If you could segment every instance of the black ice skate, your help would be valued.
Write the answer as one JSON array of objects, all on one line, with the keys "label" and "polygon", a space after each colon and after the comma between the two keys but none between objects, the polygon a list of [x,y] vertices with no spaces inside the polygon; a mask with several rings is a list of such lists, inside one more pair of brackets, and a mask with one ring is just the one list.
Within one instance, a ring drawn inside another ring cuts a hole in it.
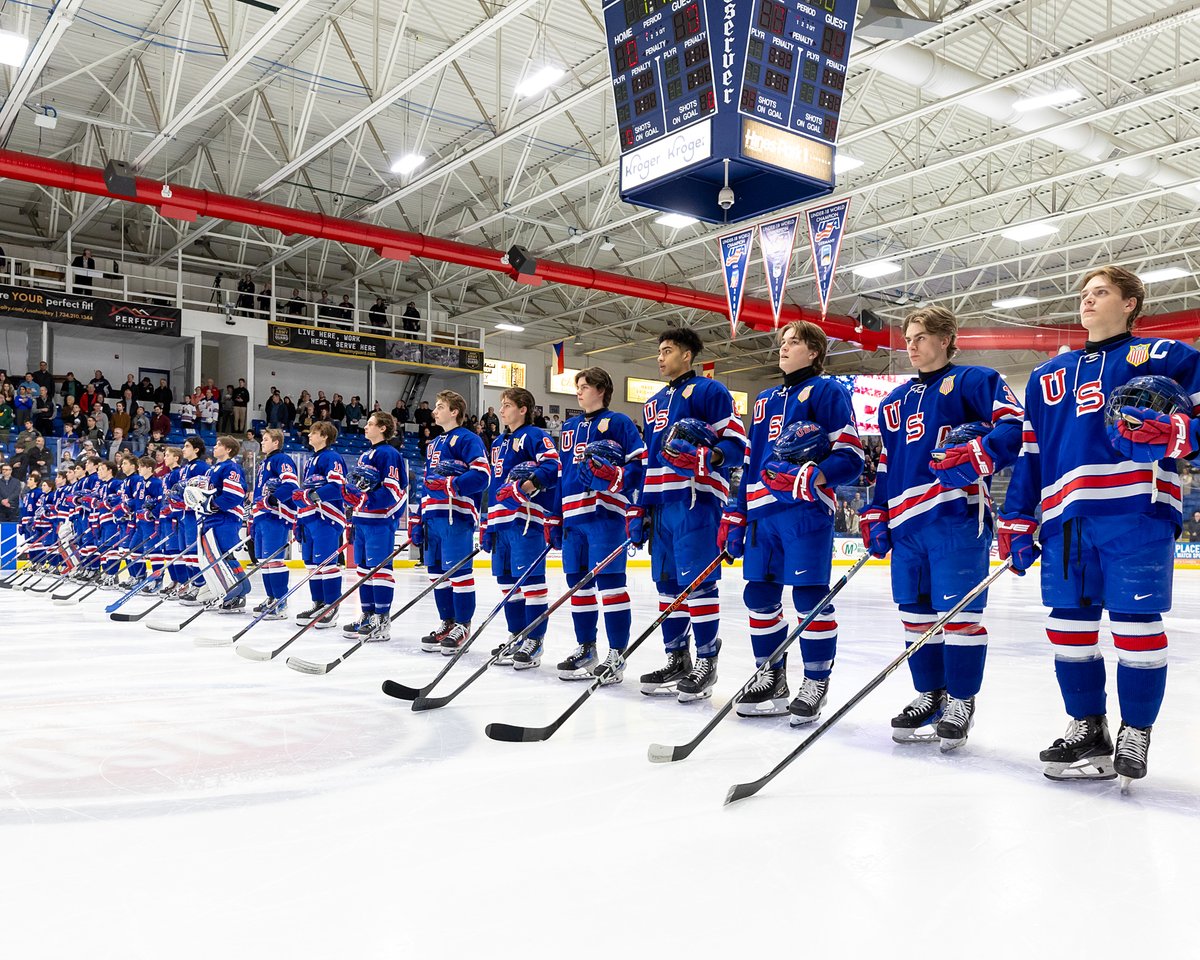
[{"label": "black ice skate", "polygon": [[605,661],[595,668],[595,675],[601,678],[601,685],[612,685],[622,683],[626,664],[624,650],[616,650],[610,649]]},{"label": "black ice skate", "polygon": [[920,743],[933,742],[939,739],[934,725],[941,719],[946,700],[946,692],[943,688],[920,694],[895,717],[891,720],[892,738],[896,743]]},{"label": "black ice skate", "polygon": [[1118,733],[1114,763],[1115,772],[1121,779],[1122,791],[1129,790],[1132,780],[1144,778],[1147,772],[1148,752],[1152,727],[1134,727],[1123,722]]},{"label": "black ice skate", "polygon": [[820,718],[821,712],[827,698],[829,683],[828,678],[820,680],[811,679],[806,677],[796,697],[788,707],[788,712],[791,716],[789,722],[791,726],[800,726],[816,722]]},{"label": "black ice skate", "polygon": [[557,668],[559,679],[567,681],[580,680],[589,680],[593,678],[598,659],[595,643],[581,643],[576,648],[574,652],[564,660],[557,664]]},{"label": "black ice skate", "polygon": [[942,716],[936,726],[936,733],[940,741],[940,752],[948,752],[960,746],[966,741],[974,722],[975,706],[975,698],[960,699],[953,697],[947,697]]},{"label": "black ice skate", "polygon": [[1072,719],[1064,736],[1055,740],[1050,747],[1040,752],[1040,760],[1047,765],[1043,774],[1049,779],[1057,781],[1090,780],[1113,780],[1117,775],[1112,761],[1113,744],[1108,730],[1106,717],[1102,715],[1093,715],[1080,719]]},{"label": "black ice skate", "polygon": [[712,689],[717,679],[717,655],[710,657],[698,657],[691,671],[676,683],[677,698],[680,703],[685,703],[709,698],[712,694]]},{"label": "black ice skate", "polygon": [[787,714],[790,694],[788,686],[785,666],[768,667],[750,687],[736,706],[737,714],[742,717],[771,717]]},{"label": "black ice skate", "polygon": [[324,604],[316,601],[312,606],[300,612],[296,615],[296,621],[300,623],[306,623],[316,618],[321,610],[324,608]]},{"label": "black ice skate", "polygon": [[422,651],[431,653],[440,652],[442,642],[453,630],[456,622],[451,619],[444,619],[438,627],[421,639],[421,647]]},{"label": "black ice skate", "polygon": [[462,624],[456,622],[451,630],[441,641],[441,653],[445,656],[453,656],[464,643],[470,634],[470,623]]},{"label": "black ice skate", "polygon": [[512,660],[512,666],[517,670],[522,670],[535,668],[540,665],[543,647],[542,638],[527,637],[514,654]]},{"label": "black ice skate", "polygon": [[640,679],[642,694],[650,696],[676,696],[675,685],[692,671],[692,664],[689,649],[683,648],[677,650],[667,651],[667,664],[658,670],[642,675]]},{"label": "black ice skate", "polygon": [[498,666],[512,666],[514,662],[514,656],[521,644],[516,643],[517,634],[510,634],[507,641],[491,650],[491,655],[497,659],[493,662]]}]

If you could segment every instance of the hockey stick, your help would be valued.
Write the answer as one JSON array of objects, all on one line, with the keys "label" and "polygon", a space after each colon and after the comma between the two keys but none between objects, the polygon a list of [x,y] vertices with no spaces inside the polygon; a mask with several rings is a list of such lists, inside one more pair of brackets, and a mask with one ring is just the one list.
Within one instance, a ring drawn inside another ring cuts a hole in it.
[{"label": "hockey stick", "polygon": [[548,546],[543,552],[505,592],[499,602],[475,631],[456,651],[434,679],[420,689],[414,688],[389,680],[383,682],[382,689],[385,694],[403,700],[412,701],[424,696],[445,676],[497,615],[511,596],[532,573],[539,563],[544,560],[552,548]]},{"label": "hockey stick", "polygon": [[[359,649],[367,642],[366,637],[360,637],[355,644],[335,659],[322,663],[308,661],[298,657],[289,657],[286,662],[289,667],[303,673],[315,675],[322,675],[328,673]],[[395,613],[390,615],[389,623],[393,622],[405,612],[447,580],[462,567],[470,562],[480,552],[480,548],[476,548],[459,561]]]},{"label": "hockey stick", "polygon": [[944,614],[917,640],[910,645],[877,675],[785,757],[766,775],[752,782],[736,784],[730,788],[724,801],[726,805],[756,794],[801,755],[832,726],[886,680],[892,673],[944,627],[948,622],[1012,566],[1010,557],[972,589],[949,611]]},{"label": "hockey stick", "polygon": [[[227,594],[235,588],[248,581],[262,568],[263,564],[270,562],[282,554],[291,544],[290,535],[286,542],[269,556],[250,566],[233,582],[227,590]],[[206,612],[217,609],[206,604],[177,624],[150,622],[146,624],[147,628],[160,632],[180,632]]]},{"label": "hockey stick", "polygon": [[[139,584],[136,590],[122,598],[115,604],[106,609],[114,609],[142,589],[148,582],[162,577],[169,566],[197,546],[198,538],[190,544],[174,558],[168,560],[158,572],[150,575],[145,581]],[[185,580],[185,585],[196,583],[202,577],[204,572],[245,546],[249,538],[241,538],[238,543],[204,566],[200,568],[197,573]],[[126,622],[132,622],[139,621],[163,603],[167,601],[160,596],[151,606],[136,614],[128,614],[110,613],[110,618],[115,621]]]},{"label": "hockey stick", "polygon": [[[27,567],[23,569],[17,569],[0,581],[0,588],[7,589],[14,588],[16,580],[23,577],[28,577],[33,575],[29,568],[32,564],[27,563]],[[48,530],[40,536],[29,542],[19,551],[14,563],[18,563],[23,557],[27,560],[31,551],[37,548],[52,532]]]},{"label": "hockey stick", "polygon": [[322,561],[314,566],[313,570],[288,591],[283,597],[276,601],[273,607],[255,616],[251,622],[229,638],[196,638],[194,642],[196,646],[205,647],[230,646],[234,644],[252,628],[262,621],[275,609],[286,602],[290,597],[314,576],[322,568],[333,561],[348,549],[351,544],[347,543],[341,546]]},{"label": "hockey stick", "polygon": [[[197,542],[193,541],[173,557],[166,559],[159,570],[151,573],[141,581],[126,591],[120,598],[106,606],[105,612],[109,614],[111,619],[123,622],[140,619],[157,607],[159,603],[164,602],[161,599],[138,615],[115,615],[116,610],[142,591],[149,584],[162,578],[169,567],[175,563],[195,547]],[[162,542],[172,535],[172,530],[162,536]]]},{"label": "hockey stick", "polygon": [[[20,585],[18,589],[37,594],[43,594],[47,593],[69,579],[75,569],[67,569],[63,572],[58,572],[53,567],[44,571],[37,581]],[[59,539],[47,546],[46,550],[56,550],[68,565],[69,561]],[[98,548],[98,552],[110,548],[123,535],[119,532]],[[49,584],[44,587],[40,586],[40,579],[50,578]],[[76,569],[81,565],[82,561],[76,565]]]},{"label": "hockey stick", "polygon": [[[545,727],[529,727],[499,723],[489,723],[484,732],[490,739],[507,742],[530,742],[548,740],[612,675],[613,669],[617,664],[604,666],[584,691],[555,721]],[[619,665],[624,664],[642,643],[673,613],[686,603],[692,592],[699,586],[725,561],[732,561],[732,557],[723,550],[717,556],[660,614],[644,632],[623,651]]]},{"label": "hockey stick", "polygon": [[237,654],[247,659],[262,662],[273,660],[284,650],[310,630],[326,614],[336,609],[364,583],[377,572],[392,561],[400,552],[408,547],[412,540],[408,540],[399,546],[382,561],[357,580],[335,600],[318,611],[316,616],[297,631],[288,639],[278,646],[266,652],[242,645],[235,648]]},{"label": "hockey stick", "polygon": [[839,580],[777,647],[741,688],[714,716],[690,742],[679,746],[670,746],[653,743],[648,747],[648,759],[652,762],[671,762],[687,758],[712,731],[741,701],[753,685],[772,668],[772,664],[788,649],[832,601],[842,589],[867,562],[872,555],[866,552]]},{"label": "hockey stick", "polygon": [[[64,603],[73,599],[78,604],[93,594],[98,588],[95,584],[85,581],[68,594],[62,595],[53,595],[52,600],[59,603]],[[146,550],[155,548],[165,539],[166,534],[157,536],[157,527],[155,533],[149,534],[128,550],[126,556],[132,555],[135,549],[142,548],[142,557],[144,558]],[[84,570],[95,563],[101,562],[99,552],[82,560],[78,565],[77,572]],[[144,585],[149,577],[147,573],[139,580],[135,581],[139,587]],[[148,547],[144,547],[145,542],[151,537],[157,537]],[[78,596],[84,589],[88,589],[82,596]]]},{"label": "hockey stick", "polygon": [[462,683],[450,693],[441,697],[433,697],[419,696],[413,703],[413,711],[421,711],[439,708],[449,703],[480,677],[503,656],[514,652],[523,641],[528,636],[556,610],[579,590],[590,584],[601,571],[623,553],[633,541],[627,538],[624,542],[592,568],[579,582],[560,597],[542,614],[505,644],[501,645],[481,666]]}]

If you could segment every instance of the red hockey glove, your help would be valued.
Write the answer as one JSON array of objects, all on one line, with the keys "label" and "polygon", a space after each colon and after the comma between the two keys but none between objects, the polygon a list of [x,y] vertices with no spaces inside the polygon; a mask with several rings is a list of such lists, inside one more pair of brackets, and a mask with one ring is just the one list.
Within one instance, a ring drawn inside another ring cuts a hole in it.
[{"label": "red hockey glove", "polygon": [[1016,516],[1011,518],[1000,518],[997,526],[999,555],[1001,560],[1008,560],[1011,556],[1013,572],[1021,577],[1041,553],[1034,540],[1037,523],[1032,518]]},{"label": "red hockey glove", "polygon": [[723,550],[735,559],[744,556],[745,538],[745,531],[747,520],[745,514],[736,510],[727,510],[722,514],[717,535],[717,545],[719,550]]},{"label": "red hockey glove", "polygon": [[888,523],[889,519],[887,511],[878,507],[869,507],[860,512],[860,530],[865,547],[872,556],[879,558],[884,558],[892,548],[891,538]]},{"label": "red hockey glove", "polygon": [[1107,427],[1110,443],[1120,453],[1136,462],[1153,462],[1161,459],[1188,457],[1200,444],[1195,434],[1200,422],[1180,413],[1168,415],[1145,408],[1123,406],[1116,423]]},{"label": "red hockey glove", "polygon": [[983,447],[982,438],[976,438],[968,443],[954,447],[934,449],[929,465],[930,469],[934,472],[942,486],[949,488],[962,488],[977,482],[982,478],[992,475],[995,471],[994,460]]}]

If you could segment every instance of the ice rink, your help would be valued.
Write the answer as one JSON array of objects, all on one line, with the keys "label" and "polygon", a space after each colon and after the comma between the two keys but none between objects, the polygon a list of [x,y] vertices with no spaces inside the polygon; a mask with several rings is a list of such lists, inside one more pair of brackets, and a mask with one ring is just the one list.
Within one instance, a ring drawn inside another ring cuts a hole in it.
[{"label": "ice rink", "polygon": [[[753,671],[739,573],[725,573],[720,678],[714,699],[690,705],[642,697],[635,676],[661,664],[661,643],[653,637],[633,656],[625,684],[601,690],[547,743],[506,744],[484,737],[487,722],[549,724],[584,688],[557,680],[552,665],[574,647],[568,616],[555,615],[541,669],[520,673],[497,667],[444,709],[419,714],[379,691],[387,677],[419,687],[444,665],[414,642],[436,617],[428,599],[394,627],[391,644],[366,646],[328,676],[312,676],[192,643],[240,628],[247,619],[206,615],[178,635],[108,622],[101,609],[117,595],[104,593],[75,607],[1,590],[3,846],[0,941],[8,958],[824,956],[836,957],[1189,956],[1200,849],[1198,571],[1177,573],[1175,610],[1165,618],[1172,651],[1167,700],[1152,742],[1149,777],[1124,796],[1116,783],[1062,785],[1044,780],[1036,754],[1066,728],[1035,581],[1004,575],[991,593],[991,652],[973,735],[957,753],[891,743],[887,720],[913,696],[905,667],[755,798],[723,808],[727,787],[762,776],[805,735],[780,720],[727,720],[688,760],[669,766],[648,763],[647,744],[687,742]],[[897,654],[902,642],[883,567],[866,567],[838,598],[841,641],[826,717]],[[631,570],[635,637],[658,613],[647,570]],[[306,634],[288,653],[330,658],[346,644],[337,630]],[[467,676],[504,632],[500,617],[446,681]],[[263,649],[282,641],[292,627],[264,622],[243,641]],[[1106,624],[1100,637],[1109,660],[1110,721],[1116,730],[1115,663]],[[412,596],[428,582],[421,571],[398,571],[398,597]],[[499,599],[490,575],[478,576],[480,617]],[[185,611],[165,604],[151,618],[180,619]],[[551,597],[564,589],[560,571],[551,572]]]}]

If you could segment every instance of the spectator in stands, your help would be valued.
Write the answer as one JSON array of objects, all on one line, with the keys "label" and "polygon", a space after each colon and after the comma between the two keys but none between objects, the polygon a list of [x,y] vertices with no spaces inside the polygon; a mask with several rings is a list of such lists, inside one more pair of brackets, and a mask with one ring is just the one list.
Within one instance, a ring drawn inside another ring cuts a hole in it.
[{"label": "spectator in stands", "polygon": [[20,510],[20,501],[22,490],[20,481],[14,478],[12,464],[5,462],[0,467],[0,523],[18,523]]},{"label": "spectator in stands", "polygon": [[292,294],[286,305],[286,312],[290,317],[302,316],[306,311],[306,303],[300,294],[299,288],[293,288]]},{"label": "spectator in stands", "polygon": [[29,389],[23,382],[18,388],[13,403],[14,411],[18,422],[24,422],[25,418],[32,419],[33,415],[34,398]]},{"label": "spectator in stands", "polygon": [[[350,434],[363,434],[363,429],[361,423],[365,415],[365,410],[358,395],[351,397],[351,402],[346,407],[346,432]],[[397,433],[402,435],[402,430]]]},{"label": "spectator in stands", "polygon": [[409,411],[407,405],[403,399],[398,399],[396,405],[391,412],[394,419],[396,420],[398,433],[403,434],[406,430],[406,425],[410,420]]},{"label": "spectator in stands", "polygon": [[158,433],[162,437],[167,436],[171,430],[171,423],[170,419],[159,404],[156,404],[153,409],[153,413],[150,422],[150,428],[151,434]]},{"label": "spectator in stands", "polygon": [[120,427],[114,427],[112,433],[112,440],[106,452],[106,459],[115,461],[118,455],[122,453],[132,453],[132,444],[125,437],[125,431]]},{"label": "spectator in stands", "polygon": [[150,419],[143,406],[139,405],[135,409],[135,413],[132,423],[132,429],[129,439],[135,455],[141,456],[145,453],[149,439],[151,430]]},{"label": "spectator in stands", "polygon": [[419,432],[423,427],[433,427],[433,417],[428,401],[421,401],[417,409],[413,414],[413,418]]},{"label": "spectator in stands", "polygon": [[295,405],[290,396],[283,396],[284,418],[285,427],[290,431],[292,429],[295,422],[297,410]]},{"label": "spectator in stands", "polygon": [[271,307],[272,301],[272,289],[269,282],[263,284],[258,293],[257,299],[260,313],[263,317],[270,318],[272,315]]},{"label": "spectator in stands", "polygon": [[1200,509],[1193,512],[1191,518],[1184,523],[1184,534],[1186,539],[1190,542],[1200,542]]},{"label": "spectator in stands", "polygon": [[196,406],[192,402],[191,397],[185,396],[183,401],[180,405],[179,411],[180,425],[182,432],[186,434],[191,434],[195,433],[195,423],[197,412]]},{"label": "spectator in stands", "polygon": [[201,429],[207,432],[216,432],[220,411],[220,401],[212,397],[206,389],[203,394],[201,400],[197,406],[197,410],[201,425]]},{"label": "spectator in stands", "polygon": [[211,399],[219,402],[221,392],[217,387],[214,379],[210,377],[205,381],[204,385],[201,389],[204,395]]},{"label": "spectator in stands", "polygon": [[101,370],[97,369],[94,373],[94,377],[89,381],[89,385],[92,386],[96,394],[103,398],[107,397],[111,389],[111,384],[104,376]]},{"label": "spectator in stands", "polygon": [[234,387],[229,383],[219,401],[219,416],[217,430],[222,434],[229,434],[233,429],[234,401]]},{"label": "spectator in stands", "polygon": [[[115,393],[116,398],[126,400],[127,410],[133,410],[129,403],[130,399],[136,400],[137,385],[134,374],[131,373],[127,375],[126,380]],[[125,395],[128,390],[129,398],[127,400]]]},{"label": "spectator in stands", "polygon": [[27,416],[23,418],[18,417],[17,422],[22,425],[22,429],[16,439],[16,443],[20,446],[29,447],[40,434],[33,426],[32,418]]},{"label": "spectator in stands", "polygon": [[39,385],[33,408],[34,422],[35,428],[44,435],[51,435],[55,432],[54,427],[54,421],[57,409],[50,393],[45,387]]},{"label": "spectator in stands", "polygon": [[165,378],[160,378],[158,387],[154,390],[153,397],[153,402],[161,407],[163,414],[169,415],[171,406],[174,401],[173,393]]},{"label": "spectator in stands", "polygon": [[388,326],[387,308],[386,299],[382,296],[377,296],[374,303],[369,309],[369,323],[372,328],[378,330],[386,330]]},{"label": "spectator in stands", "polygon": [[154,387],[151,380],[148,376],[144,376],[138,384],[135,396],[136,401],[149,409],[152,405],[154,401]]},{"label": "spectator in stands", "polygon": [[110,429],[110,425],[108,413],[109,409],[106,403],[101,402],[92,412],[97,428],[101,431],[102,439],[107,439]]},{"label": "spectator in stands", "polygon": [[44,387],[50,395],[54,395],[54,379],[48,368],[47,361],[40,361],[38,371],[31,374],[32,380],[40,387]]},{"label": "spectator in stands", "polygon": [[348,294],[343,294],[341,301],[337,308],[340,319],[352,324],[354,318],[354,303],[349,299]]},{"label": "spectator in stands", "polygon": [[61,412],[61,416],[64,428],[71,426],[77,436],[82,433],[85,425],[85,416],[77,404],[67,401],[63,406]]},{"label": "spectator in stands", "polygon": [[60,388],[60,395],[65,403],[68,399],[74,402],[78,402],[84,391],[84,385],[77,380],[72,372],[69,371],[66,376]]},{"label": "spectator in stands", "polygon": [[413,301],[409,301],[406,306],[402,318],[402,323],[404,331],[409,332],[418,332],[420,328],[420,323],[421,315]]},{"label": "spectator in stands", "polygon": [[494,437],[499,435],[499,420],[497,415],[493,406],[489,406],[486,413],[481,418],[487,432]]},{"label": "spectator in stands", "polygon": [[314,405],[311,401],[302,405],[297,411],[296,428],[302,434],[306,434],[316,420],[314,409]]},{"label": "spectator in stands", "polygon": [[250,273],[245,273],[238,282],[237,287],[238,294],[236,305],[239,315],[249,317],[253,314],[255,286]]},{"label": "spectator in stands", "polygon": [[78,403],[81,412],[85,414],[90,414],[95,407],[99,404],[100,398],[93,385],[89,383],[80,397]]},{"label": "spectator in stands", "polygon": [[28,463],[31,470],[37,470],[41,476],[50,476],[52,459],[51,453],[46,447],[44,436],[38,435],[33,445],[27,448]]},{"label": "spectator in stands", "polygon": [[121,430],[122,436],[126,436],[130,430],[132,425],[132,418],[128,412],[124,401],[117,401],[114,413],[111,416],[109,422],[110,429],[115,433],[118,428]]},{"label": "spectator in stands", "polygon": [[312,401],[311,393],[306,389],[301,391],[296,402],[297,409]]},{"label": "spectator in stands", "polygon": [[272,387],[270,396],[264,405],[264,415],[269,428],[281,428],[284,423],[285,412],[282,398],[278,388]]},{"label": "spectator in stands", "polygon": [[247,427],[247,413],[250,400],[250,395],[244,378],[239,378],[237,387],[233,391],[233,432],[239,434],[245,431]]},{"label": "spectator in stands", "polygon": [[[11,433],[14,420],[14,412],[12,406],[2,397],[0,397],[0,444],[6,448],[11,438]],[[4,450],[0,450],[1,455]]]},{"label": "spectator in stands", "polygon": [[252,464],[255,458],[261,453],[261,445],[256,435],[253,430],[246,430],[241,445],[241,451],[244,456],[244,464]]},{"label": "spectator in stands", "polygon": [[422,459],[427,458],[428,445],[432,440],[431,430],[429,426],[423,425],[418,429],[418,442]]},{"label": "spectator in stands", "polygon": [[346,416],[346,407],[341,394],[335,392],[330,405],[329,416],[329,420],[337,426],[339,430],[343,428]]},{"label": "spectator in stands", "polygon": [[316,305],[316,316],[318,321],[331,319],[334,315],[333,312],[335,308],[329,298],[327,289],[322,289]]},{"label": "spectator in stands", "polygon": [[313,411],[313,416],[314,420],[325,420],[329,419],[330,403],[323,390],[319,390],[317,400],[311,404]]},{"label": "spectator in stands", "polygon": [[86,427],[83,435],[85,439],[97,445],[103,443],[105,439],[105,435],[100,430],[93,415],[88,415],[86,419]]},{"label": "spectator in stands", "polygon": [[85,248],[82,254],[74,257],[70,265],[74,268],[74,281],[73,292],[77,295],[90,296],[93,283],[93,278],[90,274],[86,274],[80,271],[96,271],[96,262],[90,249]]}]

